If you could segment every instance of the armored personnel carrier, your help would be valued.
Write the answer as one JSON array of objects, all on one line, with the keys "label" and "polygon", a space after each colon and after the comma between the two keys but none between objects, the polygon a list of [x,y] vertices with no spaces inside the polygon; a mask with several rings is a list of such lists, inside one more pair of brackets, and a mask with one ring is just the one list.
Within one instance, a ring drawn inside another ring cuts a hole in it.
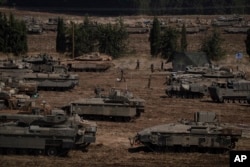
[{"label": "armored personnel carrier", "polygon": [[95,142],[96,124],[88,122],[84,122],[79,116],[75,115],[71,117],[66,116],[61,110],[53,110],[51,115],[33,115],[11,114],[0,114],[0,154],[24,154],[56,156],[63,156],[67,154],[70,150],[75,149],[85,149],[90,143]]},{"label": "armored personnel carrier", "polygon": [[246,80],[228,80],[225,82],[214,82],[212,86],[208,87],[211,99],[215,102],[221,102],[221,103],[226,101],[229,102],[237,102],[235,101],[242,102],[246,102],[248,101],[247,98],[249,96],[250,92],[250,81]]},{"label": "armored personnel carrier", "polygon": [[208,95],[207,86],[209,85],[209,81],[203,78],[201,74],[176,74],[178,75],[173,75],[168,77],[167,80],[167,85],[165,91],[166,94],[170,97],[192,98],[201,98]]},{"label": "armored personnel carrier", "polygon": [[213,82],[222,81],[224,82],[229,79],[235,79],[235,78],[239,79],[245,78],[245,73],[241,71],[234,72],[230,72],[230,70],[226,68],[210,67],[194,67],[188,66],[186,69],[185,73],[179,73],[173,74],[167,77],[165,93],[170,97],[192,98],[201,98],[205,96],[209,96],[210,94],[208,90],[208,87],[212,85]]},{"label": "armored personnel carrier", "polygon": [[137,135],[130,140],[131,144],[141,144],[147,147],[151,150],[158,151],[177,151],[181,152],[185,151],[200,152],[206,152],[210,151],[214,152],[223,152],[235,148],[236,143],[242,134],[242,130],[231,128],[225,124],[219,123],[214,112],[196,112],[194,115],[194,121],[182,120],[177,123],[173,123],[155,126],[153,127],[147,128],[137,133]]},{"label": "armored personnel carrier", "polygon": [[204,96],[208,95],[207,90],[206,82],[205,82],[201,79],[191,79],[187,80],[183,80],[179,82],[175,82],[170,85],[168,85],[165,91],[165,92],[169,97],[173,97],[173,96],[177,97],[186,98],[201,98]]},{"label": "armored personnel carrier", "polygon": [[99,90],[95,90],[96,96],[96,97],[85,99],[78,99],[80,100],[73,101],[68,105],[64,107],[63,108],[72,113],[76,113],[84,118],[91,119],[101,119],[117,121],[123,121],[127,122],[140,116],[143,111],[144,113],[144,103],[145,101],[143,99],[134,97],[132,93],[126,90],[124,91],[117,89],[112,88],[108,95],[107,96],[100,94]]},{"label": "armored personnel carrier", "polygon": [[99,53],[92,53],[94,54],[80,56],[74,59],[63,61],[60,63],[62,64],[66,66],[67,66],[69,71],[88,72],[103,72],[109,69],[112,65],[111,61],[111,57],[107,56],[100,56]]}]

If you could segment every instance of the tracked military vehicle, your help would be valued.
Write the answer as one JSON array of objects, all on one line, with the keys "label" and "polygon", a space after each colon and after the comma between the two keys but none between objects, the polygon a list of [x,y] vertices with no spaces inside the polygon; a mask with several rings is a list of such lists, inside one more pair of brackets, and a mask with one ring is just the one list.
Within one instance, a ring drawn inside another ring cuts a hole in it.
[{"label": "tracked military vehicle", "polygon": [[30,66],[29,68],[34,72],[54,72],[54,68],[55,66],[59,66],[59,62],[57,60],[53,59],[53,57],[45,53],[41,54],[39,54],[34,56],[30,56],[24,57],[22,61],[30,64]]},{"label": "tracked military vehicle", "polygon": [[170,97],[192,98],[201,98],[208,95],[207,87],[209,83],[209,81],[203,78],[201,74],[176,74],[178,75],[173,75],[168,77],[167,80],[167,85],[165,91],[166,94]]},{"label": "tracked military vehicle", "polygon": [[167,85],[165,92],[169,97],[173,97],[190,98],[201,98],[204,96],[208,95],[208,93],[206,84],[208,84],[201,79],[190,79],[188,80],[182,80],[178,82],[175,82],[170,85]]},{"label": "tracked military vehicle", "polygon": [[212,86],[208,87],[211,99],[215,102],[237,102],[235,101],[242,102],[248,102],[247,97],[249,96],[250,92],[250,81],[244,80],[229,80],[225,82],[214,82]]},{"label": "tracked military vehicle", "polygon": [[0,110],[5,109],[23,110],[27,110],[32,105],[33,99],[30,98],[33,97],[37,95],[37,86],[32,83],[20,83],[12,85],[8,84],[7,86],[4,84],[0,82]]},{"label": "tracked military vehicle", "polygon": [[73,88],[77,85],[79,84],[79,76],[76,74],[69,74],[51,73],[28,73],[23,76],[24,79],[28,81],[32,81],[37,82],[38,91],[39,90],[68,90]]},{"label": "tracked military vehicle", "polygon": [[144,110],[144,103],[145,101],[143,99],[134,97],[132,93],[126,90],[124,91],[117,89],[112,88],[108,95],[104,95],[100,94],[99,90],[95,90],[96,96],[97,97],[75,100],[77,101],[73,101],[68,105],[62,108],[66,109],[69,112],[78,114],[82,117],[88,119],[93,119],[119,121],[123,121],[127,122],[131,120],[139,117]]},{"label": "tracked military vehicle", "polygon": [[111,61],[111,57],[107,56],[100,56],[99,53],[95,53],[93,54],[80,56],[70,60],[63,61],[60,63],[66,66],[67,66],[69,71],[80,72],[104,72],[109,69],[112,65]]},{"label": "tracked military vehicle", "polygon": [[205,67],[189,67],[191,66],[187,67],[185,73],[177,73],[167,77],[165,93],[170,97],[192,98],[201,98],[205,96],[210,96],[210,94],[208,90],[208,87],[212,85],[213,82],[222,81],[224,82],[229,79],[236,79],[234,78],[240,79],[245,78],[245,73],[241,71],[236,72],[232,73],[229,69]]},{"label": "tracked military vehicle", "polygon": [[185,151],[200,152],[206,152],[210,151],[214,152],[223,152],[235,148],[236,143],[242,134],[242,130],[231,128],[225,124],[219,123],[214,112],[196,112],[194,115],[194,121],[189,121],[184,119],[177,123],[173,123],[155,126],[153,127],[147,128],[137,133],[135,137],[131,138],[130,141],[132,145],[136,144],[145,146],[151,150],[156,151],[177,151],[181,152]]},{"label": "tracked military vehicle", "polygon": [[58,110],[54,110],[51,115],[33,115],[11,114],[0,114],[0,154],[24,154],[56,156],[66,155],[70,150],[75,149],[85,149],[90,143],[95,142],[96,125],[95,123],[85,122],[82,121],[79,116],[75,115],[71,117],[67,117],[62,111]]}]

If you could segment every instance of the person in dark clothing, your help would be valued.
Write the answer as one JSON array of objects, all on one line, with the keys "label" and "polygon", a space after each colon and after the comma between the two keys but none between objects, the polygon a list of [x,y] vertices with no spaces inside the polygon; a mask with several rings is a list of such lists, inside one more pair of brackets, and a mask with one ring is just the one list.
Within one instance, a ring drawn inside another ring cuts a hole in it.
[{"label": "person in dark clothing", "polygon": [[121,69],[121,74],[120,83],[122,81],[126,82],[126,80],[124,75],[124,71],[125,70]]},{"label": "person in dark clothing", "polygon": [[138,70],[140,67],[140,63],[138,58],[136,64],[136,69]]},{"label": "person in dark clothing", "polygon": [[148,82],[148,88],[152,87],[151,86],[151,75],[149,75]]},{"label": "person in dark clothing", "polygon": [[152,74],[154,71],[154,65],[152,63],[150,67],[151,69]]},{"label": "person in dark clothing", "polygon": [[162,60],[161,65],[161,70],[163,70],[163,69],[164,64]]}]

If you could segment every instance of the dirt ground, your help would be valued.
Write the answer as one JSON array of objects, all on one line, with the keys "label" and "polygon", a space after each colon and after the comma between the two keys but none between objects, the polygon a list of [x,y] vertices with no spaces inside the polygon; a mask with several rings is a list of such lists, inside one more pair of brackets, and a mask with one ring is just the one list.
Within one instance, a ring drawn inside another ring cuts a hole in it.
[{"label": "dirt ground", "polygon": [[[71,151],[68,157],[63,158],[59,157],[33,156],[12,156],[0,155],[0,162],[1,166],[40,167],[45,166],[49,167],[70,166],[129,166],[133,167],[170,166],[168,167],[189,166],[197,167],[204,166],[216,166],[225,167],[229,166],[229,154],[189,153],[172,153],[140,152],[132,153],[127,150],[131,147],[128,138],[133,136],[139,131],[148,127],[160,124],[175,122],[182,118],[192,119],[195,111],[212,111],[217,113],[221,121],[226,123],[250,125],[249,104],[226,103],[224,104],[213,103],[208,97],[203,99],[189,99],[167,98],[164,92],[165,88],[164,84],[167,72],[163,71],[150,72],[150,64],[153,63],[156,69],[160,69],[161,58],[150,59],[149,51],[148,34],[130,35],[130,45],[137,53],[113,61],[114,66],[106,72],[102,73],[98,73],[88,72],[78,73],[80,77],[80,84],[72,90],[64,92],[41,91],[37,100],[37,104],[44,100],[53,107],[59,107],[68,103],[73,100],[81,98],[85,98],[94,96],[94,87],[99,85],[107,91],[112,87],[128,89],[136,96],[145,99],[145,112],[135,122],[124,123],[101,121],[96,121],[98,126],[96,143],[90,145],[87,152],[75,151]],[[249,63],[249,59],[245,57],[241,62],[236,62],[234,58],[235,52],[241,51],[246,55],[244,51],[244,43],[245,35],[232,35],[222,34],[225,39],[224,47],[228,50],[228,54],[225,60],[216,63],[234,68],[235,70],[237,65],[243,70],[248,72]],[[51,55],[58,56],[55,52],[55,39],[56,35],[53,31],[39,35],[30,35],[28,38],[30,54],[41,53],[50,53]],[[189,50],[196,50],[200,45],[201,39],[207,34],[193,34],[188,36],[189,46]],[[246,138],[241,138],[237,144],[236,150],[250,150],[250,139]],[[120,68],[125,69],[126,82],[116,82],[120,75]],[[140,58],[141,66],[140,70],[135,70],[136,62]],[[149,75],[152,75],[151,88],[147,88]],[[171,68],[171,64],[164,64],[164,69]],[[40,16],[48,17],[52,15],[46,14],[39,13]],[[20,13],[24,14],[38,15],[37,13]]]}]

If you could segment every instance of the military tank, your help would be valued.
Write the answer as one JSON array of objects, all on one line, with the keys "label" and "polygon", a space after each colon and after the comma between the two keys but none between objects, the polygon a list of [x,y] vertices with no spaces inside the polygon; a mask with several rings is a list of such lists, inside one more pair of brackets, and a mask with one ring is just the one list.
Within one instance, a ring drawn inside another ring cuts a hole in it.
[{"label": "military tank", "polygon": [[159,125],[153,127],[147,128],[137,133],[136,137],[130,138],[131,145],[137,144],[137,146],[142,145],[154,151],[174,151],[183,152],[187,151],[196,152],[224,152],[235,148],[236,143],[241,136],[243,132],[239,129],[233,128],[219,122],[216,117],[216,114],[212,112],[196,112],[194,115],[194,119],[195,120],[191,121],[184,119],[177,123],[174,123]]},{"label": "military tank", "polygon": [[30,96],[34,97],[37,95],[36,86],[37,85],[23,85],[23,82],[21,85],[17,85],[17,87],[9,87],[9,85],[7,86],[0,82],[0,110],[5,109],[21,110],[25,110],[29,108],[34,100]]},{"label": "military tank", "polygon": [[208,87],[208,91],[209,91],[211,99],[215,102],[219,102],[221,103],[226,101],[229,102],[237,102],[235,101],[242,102],[249,102],[247,98],[249,96],[250,92],[250,81],[240,79],[242,80],[228,80],[225,82],[215,82],[211,85],[213,86]]},{"label": "military tank", "polygon": [[79,84],[79,77],[77,74],[73,74],[47,73],[28,73],[23,75],[24,80],[29,81],[37,82],[37,86],[38,90],[57,90],[61,91],[68,90],[73,88],[77,85]]},{"label": "military tank", "polygon": [[0,114],[0,154],[24,154],[56,156],[65,156],[69,151],[73,149],[77,149],[84,150],[90,143],[95,142],[96,125],[95,123],[85,122],[78,116],[76,115],[69,117],[64,114],[63,111],[57,109],[52,111],[51,115],[39,115],[7,114]]},{"label": "military tank", "polygon": [[[34,72],[54,72],[54,70],[55,66],[59,66],[59,62],[57,60],[53,59],[53,57],[48,54],[44,53],[43,54],[39,54],[34,56],[28,56],[24,57],[22,61],[30,64],[29,68]],[[66,68],[65,66],[64,68]]]},{"label": "military tank", "polygon": [[134,97],[132,93],[128,91],[127,90],[123,91],[119,89],[112,88],[107,96],[106,95],[102,95],[98,89],[95,89],[96,97],[76,100],[77,101],[73,101],[68,105],[63,107],[63,110],[64,109],[71,113],[75,113],[86,119],[111,120],[114,121],[123,121],[127,122],[132,120],[133,119],[140,117],[141,113],[144,112],[144,105],[145,101],[143,99]]},{"label": "military tank", "polygon": [[107,56],[100,56],[99,53],[92,53],[94,54],[90,54],[77,57],[76,58],[64,61],[61,61],[61,64],[67,66],[69,71],[80,72],[104,72],[109,69],[112,66],[111,59],[112,61],[111,57]]}]

